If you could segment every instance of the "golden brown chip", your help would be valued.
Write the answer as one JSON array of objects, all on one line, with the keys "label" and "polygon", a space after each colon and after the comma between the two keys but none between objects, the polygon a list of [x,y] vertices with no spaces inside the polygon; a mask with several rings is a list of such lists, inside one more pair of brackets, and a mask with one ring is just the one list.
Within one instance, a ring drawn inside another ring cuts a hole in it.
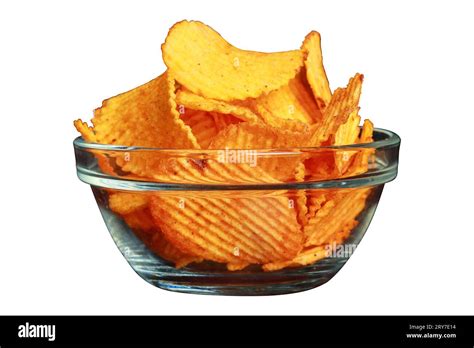
[{"label": "golden brown chip", "polygon": [[[339,146],[344,145],[354,144],[358,142],[360,130],[359,125],[361,118],[358,114],[357,110],[352,111],[347,120],[347,121],[339,126],[334,136],[333,145]],[[345,173],[350,164],[353,157],[357,152],[357,150],[337,150],[335,154],[335,160],[337,171],[341,174]]]},{"label": "golden brown chip", "polygon": [[285,85],[276,90],[271,92],[267,95],[263,95],[253,101],[253,108],[257,111],[267,125],[281,128],[285,127],[286,120],[298,121],[307,124],[313,124],[321,121],[321,113],[313,96],[306,80],[305,72],[304,70],[299,73]]},{"label": "golden brown chip", "polygon": [[137,234],[138,230],[145,232],[150,232],[155,231],[156,227],[149,211],[148,207],[144,207],[122,216],[127,225]]},{"label": "golden brown chip", "polygon": [[212,197],[205,197],[190,195],[182,197],[163,195],[155,195],[151,201],[151,210],[156,222],[160,227],[165,237],[182,251],[209,260],[233,264],[252,263],[264,263],[279,260],[291,259],[298,253],[302,246],[303,236],[296,219],[295,210],[290,208],[286,197],[278,196],[239,197],[235,198],[223,195]]},{"label": "golden brown chip", "polygon": [[320,210],[316,213],[315,217],[311,219],[305,227],[304,231],[306,239],[305,243],[305,247],[325,244],[333,236],[344,229],[342,228],[349,222],[355,219],[362,211],[365,207],[365,201],[371,189],[355,189],[346,193],[341,192],[333,199],[327,201]]},{"label": "golden brown chip", "polygon": [[320,110],[324,111],[326,107],[330,102],[331,98],[331,92],[329,84],[323,64],[320,33],[313,31],[307,35],[302,45],[302,49],[306,54],[305,62],[306,75],[309,85],[310,85],[317,104]]},{"label": "golden brown chip", "polygon": [[326,258],[330,250],[325,246],[313,246],[315,247],[307,248],[302,251],[294,258],[290,260],[273,262],[265,264],[262,267],[263,270],[268,272],[280,270],[284,268],[291,267],[296,267],[308,265],[312,264],[322,259]]},{"label": "golden brown chip", "polygon": [[[306,190],[300,189],[295,192],[294,197],[295,203],[295,207],[297,214],[297,218],[300,225],[302,227],[306,225],[308,221],[308,217],[307,216],[308,212],[307,199]],[[301,162],[297,164],[295,174],[295,182],[304,182],[305,176],[305,165]]]},{"label": "golden brown chip", "polygon": [[[279,181],[292,181],[294,178],[296,167],[301,161],[301,156],[296,153],[294,157],[287,154],[272,154],[264,155],[251,150],[262,149],[291,149],[305,143],[310,136],[310,132],[295,132],[276,128],[258,124],[240,123],[228,127],[216,136],[209,146],[210,149],[239,149],[243,150],[242,154],[251,161],[250,165],[255,168],[259,168],[274,178]],[[228,150],[227,152],[233,153],[237,150]]]},{"label": "golden brown chip", "polygon": [[[197,149],[199,145],[191,130],[180,118],[176,107],[174,89],[174,79],[166,72],[159,77],[139,87],[104,101],[102,107],[96,110],[92,121],[97,142],[108,144],[165,148],[180,148]],[[116,160],[123,170],[142,176],[151,177],[157,172],[160,158],[146,152],[138,152],[134,151],[133,154],[117,153]]]},{"label": "golden brown chip", "polygon": [[219,130],[214,118],[210,113],[204,111],[186,110],[186,113],[181,114],[181,118],[187,126],[188,125],[191,129],[193,134],[197,140],[199,144],[202,149],[206,149],[209,145],[213,138],[218,134]]},{"label": "golden brown chip", "polygon": [[159,256],[166,260],[170,261],[174,263],[176,268],[181,268],[185,267],[191,263],[198,263],[203,261],[203,259],[196,256],[185,253],[180,250],[167,240],[159,230],[153,236],[149,245],[149,248]]},{"label": "golden brown chip", "polygon": [[274,53],[265,53],[242,50],[234,47],[227,42],[214,30],[201,22],[193,21],[183,21],[174,25],[170,30],[162,49],[164,62],[179,83],[194,93],[207,98],[227,101],[254,98],[279,88],[293,78],[303,65],[303,53],[299,50]]},{"label": "golden brown chip", "polygon": [[128,214],[143,208],[147,206],[149,199],[147,195],[138,193],[130,192],[117,192],[109,194],[109,208],[115,212],[124,215]]},{"label": "golden brown chip", "polygon": [[[359,175],[367,172],[369,168],[369,164],[374,161],[375,149],[371,148],[366,148],[358,150],[359,151],[350,165],[347,171],[347,175]],[[374,128],[372,122],[369,120],[364,120],[363,126],[357,143],[369,143],[373,141],[373,130]]]},{"label": "golden brown chip", "polygon": [[[88,124],[79,119],[74,121],[74,125],[78,132],[81,133],[82,138],[87,142],[98,143],[96,136],[92,127],[88,126]],[[115,170],[110,161],[104,154],[97,151],[93,151],[95,157],[97,158],[98,164],[101,169],[103,173],[110,174],[114,175]]]},{"label": "golden brown chip", "polygon": [[222,114],[230,114],[244,121],[252,122],[256,123],[261,122],[260,118],[251,110],[243,105],[233,104],[223,101],[211,99],[207,99],[201,96],[184,89],[182,89],[177,92],[177,104],[186,108],[210,112],[216,112]]},{"label": "golden brown chip", "polygon": [[358,110],[358,106],[363,78],[362,74],[357,74],[352,78],[351,78],[347,87],[345,88],[338,88],[334,93],[329,104],[323,114],[323,120],[321,125],[316,128],[310,141],[310,146],[317,146],[324,145],[329,139],[331,135],[335,134],[339,126],[347,121],[352,112]]}]

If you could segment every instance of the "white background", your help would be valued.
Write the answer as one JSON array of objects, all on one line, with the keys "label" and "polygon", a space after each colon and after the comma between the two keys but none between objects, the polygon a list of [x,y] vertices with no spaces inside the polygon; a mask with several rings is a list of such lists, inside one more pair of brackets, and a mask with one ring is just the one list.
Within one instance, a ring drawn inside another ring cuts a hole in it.
[{"label": "white background", "polygon": [[[474,244],[472,189],[473,169],[472,143],[474,127],[473,95],[474,69],[472,6],[466,1],[267,1],[45,1],[37,2],[13,1],[0,3],[0,183],[0,314],[474,314],[473,248]],[[123,258],[109,236],[89,188],[76,178],[72,141],[77,135],[71,121],[79,117],[89,119],[103,99],[146,82],[163,71],[160,47],[171,24],[182,19],[197,19],[208,23],[238,47],[266,51],[297,49],[309,30],[318,30],[322,35],[325,64],[332,88],[344,85],[355,72],[365,73],[361,112],[378,126],[396,131],[402,138],[399,177],[385,188],[377,213],[363,241],[347,265],[327,285],[299,294],[257,298],[213,297],[171,293],[152,287],[136,275]]]}]

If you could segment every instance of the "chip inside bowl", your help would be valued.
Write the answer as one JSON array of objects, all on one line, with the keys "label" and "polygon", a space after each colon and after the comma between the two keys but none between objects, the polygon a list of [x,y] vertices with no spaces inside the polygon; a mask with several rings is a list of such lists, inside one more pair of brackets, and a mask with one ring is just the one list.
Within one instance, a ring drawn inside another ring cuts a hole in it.
[{"label": "chip inside bowl", "polygon": [[[122,220],[155,254],[178,267],[205,267],[210,263],[225,267],[230,273],[257,267],[260,271],[273,272],[287,268],[311,265],[325,258],[335,245],[343,244],[359,224],[360,216],[367,206],[371,188],[331,190],[304,187],[309,182],[330,181],[363,174],[369,170],[374,150],[370,148],[346,148],[373,142],[373,123],[365,119],[362,128],[359,104],[363,75],[356,73],[344,87],[331,91],[323,64],[320,33],[313,31],[306,36],[300,48],[283,52],[267,53],[244,50],[233,46],[212,28],[199,21],[182,21],[172,26],[162,46],[162,54],[167,70],[152,80],[131,90],[105,100],[94,113],[91,126],[79,119],[74,124],[86,142],[119,146],[105,155],[99,151],[93,152],[102,173],[110,178],[125,177],[133,182],[159,183],[163,189],[138,192],[126,188],[107,191],[107,208]],[[164,192],[180,185],[205,185],[212,188],[207,195],[200,195],[191,190]],[[230,186],[239,188],[245,185],[255,185],[257,191],[247,190],[245,194],[223,193]],[[266,185],[301,185],[296,189],[261,190]]]}]

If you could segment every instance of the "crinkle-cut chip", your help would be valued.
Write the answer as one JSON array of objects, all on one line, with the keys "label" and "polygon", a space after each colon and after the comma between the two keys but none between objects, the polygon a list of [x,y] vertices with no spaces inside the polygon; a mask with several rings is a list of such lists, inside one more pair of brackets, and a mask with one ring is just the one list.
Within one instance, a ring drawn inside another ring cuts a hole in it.
[{"label": "crinkle-cut chip", "polygon": [[307,209],[307,220],[308,220],[314,217],[316,213],[320,210],[327,199],[327,195],[323,192],[320,190],[313,190],[315,191],[310,191],[308,192],[307,203],[308,208]]},{"label": "crinkle-cut chip", "polygon": [[[295,191],[294,198],[291,195],[290,198],[295,200],[294,205],[295,203],[295,207],[297,214],[297,218],[299,223],[301,227],[305,226],[308,221],[307,215],[308,213],[307,199],[306,190],[301,189]],[[295,182],[304,182],[305,178],[305,165],[301,162],[297,164],[295,172]]]},{"label": "crinkle-cut chip", "polygon": [[227,185],[238,184],[282,183],[281,182],[263,169],[253,164],[256,158],[254,155],[246,153],[242,154],[237,150],[228,149],[217,151],[216,158],[202,159],[173,158],[162,162],[163,165],[152,178],[157,181],[165,183],[200,184],[223,184]]},{"label": "crinkle-cut chip", "polygon": [[342,244],[350,235],[352,231],[359,223],[357,220],[353,219],[345,223],[341,230],[339,231],[327,238],[326,242],[326,246],[327,244],[331,245],[331,244],[335,245]]},{"label": "crinkle-cut chip", "polygon": [[233,264],[250,263],[264,263],[273,261],[291,259],[300,251],[303,241],[303,236],[296,219],[295,210],[289,208],[287,197],[279,196],[262,196],[256,197],[251,194],[247,197],[233,197],[218,195],[205,197],[187,194],[182,197],[160,194],[151,197],[151,210],[154,218],[167,240],[184,252],[213,261]]},{"label": "crinkle-cut chip", "polygon": [[327,257],[327,256],[330,251],[330,247],[324,246],[314,246],[303,250],[294,258],[290,260],[273,262],[265,264],[262,267],[263,270],[267,272],[275,271],[290,267],[297,267],[309,265],[314,263]]},{"label": "crinkle-cut chip", "polygon": [[335,170],[334,155],[333,150],[319,150],[311,153],[309,158],[305,160],[306,173],[309,180],[326,180],[334,177]]},{"label": "crinkle-cut chip", "polygon": [[223,114],[216,112],[211,112],[212,117],[214,118],[215,124],[219,132],[226,128],[227,127],[232,124],[236,124],[241,122],[241,119],[235,117],[235,116],[228,114]]},{"label": "crinkle-cut chip", "polygon": [[[366,148],[358,150],[359,151],[350,165],[347,171],[346,175],[359,175],[364,173],[368,171],[369,165],[374,159],[375,149],[371,148]],[[361,133],[357,142],[361,144],[373,142],[373,124],[370,120],[366,119],[363,124],[362,128]]]},{"label": "crinkle-cut chip", "polygon": [[198,21],[182,21],[174,25],[170,30],[165,42],[162,46],[163,58],[166,65],[176,78],[179,83],[192,92],[207,98],[227,101],[254,98],[279,88],[293,78],[303,65],[303,52],[298,50],[274,53],[264,53],[238,49],[229,44],[213,29]]},{"label": "crinkle-cut chip", "polygon": [[281,120],[293,120],[308,124],[320,123],[321,119],[321,112],[315,100],[307,83],[304,70],[299,73],[285,85],[276,90],[261,96],[253,101],[254,107],[267,124],[274,127],[281,127],[285,123]]},{"label": "crinkle-cut chip", "polygon": [[[81,133],[82,138],[87,142],[98,143],[96,136],[92,127],[91,127],[80,119],[74,120],[74,125],[78,132]],[[103,173],[110,174],[115,174],[115,169],[111,164],[109,159],[103,154],[94,150],[93,152]]]},{"label": "crinkle-cut chip", "polygon": [[219,100],[209,99],[193,93],[185,89],[177,90],[176,99],[178,106],[184,106],[185,110],[187,108],[210,112],[217,112],[223,114],[230,114],[244,121],[256,123],[261,122],[260,118],[250,109],[248,107]]},{"label": "crinkle-cut chip", "polygon": [[74,125],[78,132],[81,133],[83,139],[88,142],[93,142],[93,143],[97,142],[95,134],[93,128],[88,125],[88,124],[80,119],[78,119],[74,121]]},{"label": "crinkle-cut chip", "polygon": [[[357,110],[352,111],[347,120],[347,121],[339,126],[334,136],[333,145],[339,146],[342,145],[348,145],[357,143],[359,136],[360,130],[359,126],[361,118],[358,114]],[[351,161],[356,154],[358,150],[347,151],[337,150],[335,153],[335,159],[336,167],[338,171],[341,175],[345,173],[351,163]]]},{"label": "crinkle-cut chip", "polygon": [[[106,144],[115,144],[129,146],[138,146],[164,148],[175,148],[198,149],[199,145],[191,130],[180,118],[175,101],[175,81],[168,72],[145,84],[132,90],[116,96],[104,101],[102,107],[96,110],[92,121],[94,125],[94,131],[98,142]],[[129,158],[118,154],[116,160],[123,170],[142,176],[150,177],[155,173],[159,160],[152,154],[145,152],[135,152]]]},{"label": "crinkle-cut chip", "polygon": [[368,187],[363,189],[356,189],[346,193],[340,192],[337,197],[326,202],[322,208],[317,212],[314,218],[310,219],[304,230],[305,236],[305,247],[324,244],[333,236],[342,230],[345,224],[357,218],[365,207],[365,202],[370,190]]},{"label": "crinkle-cut chip", "polygon": [[303,122],[299,120],[293,119],[288,119],[281,117],[276,117],[262,104],[257,102],[257,99],[249,99],[243,102],[243,103],[252,110],[262,119],[263,123],[271,127],[293,131],[300,132],[305,132],[309,130],[308,123]]},{"label": "crinkle-cut chip", "polygon": [[230,271],[238,271],[242,270],[250,265],[251,264],[247,262],[244,262],[240,263],[228,263],[227,266],[227,270]]},{"label": "crinkle-cut chip", "polygon": [[331,92],[328,79],[323,64],[320,33],[313,31],[306,36],[301,49],[306,53],[305,64],[307,80],[312,90],[318,106],[320,110],[324,111],[331,99]]},{"label": "crinkle-cut chip", "polygon": [[203,259],[199,257],[189,254],[185,253],[180,250],[166,239],[160,231],[157,231],[153,236],[148,246],[151,250],[159,256],[166,260],[174,263],[176,268],[182,268],[192,263],[199,263],[203,261]]},{"label": "crinkle-cut chip", "polygon": [[125,215],[146,207],[148,204],[149,199],[148,195],[138,193],[130,192],[116,192],[109,195],[109,208],[113,211],[122,215]]},{"label": "crinkle-cut chip", "polygon": [[351,78],[346,88],[338,88],[334,93],[329,104],[323,113],[322,123],[316,128],[310,140],[309,146],[316,146],[325,145],[329,139],[337,130],[340,125],[346,122],[349,116],[354,110],[358,110],[358,106],[360,97],[363,78],[362,74],[357,74],[352,78]]},{"label": "crinkle-cut chip", "polygon": [[256,168],[260,168],[274,178],[280,181],[293,181],[297,165],[301,162],[301,157],[297,155],[291,157],[287,155],[279,156],[274,154],[264,155],[251,150],[262,149],[272,149],[276,148],[289,149],[297,147],[306,142],[310,134],[309,132],[301,133],[276,128],[258,124],[240,123],[228,127],[216,136],[209,146],[209,149],[225,149],[224,154],[238,155],[240,153],[241,157],[253,162],[251,165]]},{"label": "crinkle-cut chip", "polygon": [[193,134],[196,138],[199,144],[202,149],[206,149],[209,145],[213,138],[218,134],[219,130],[216,124],[214,117],[209,113],[205,111],[186,110],[185,114],[181,114],[181,118],[191,129]]},{"label": "crinkle-cut chip", "polygon": [[145,207],[124,215],[122,216],[127,225],[131,228],[134,232],[138,230],[146,232],[150,232],[155,230],[155,225],[148,207]]},{"label": "crinkle-cut chip", "polygon": [[358,143],[369,143],[373,141],[373,132],[374,128],[373,124],[369,119],[365,119],[362,128],[360,136]]}]

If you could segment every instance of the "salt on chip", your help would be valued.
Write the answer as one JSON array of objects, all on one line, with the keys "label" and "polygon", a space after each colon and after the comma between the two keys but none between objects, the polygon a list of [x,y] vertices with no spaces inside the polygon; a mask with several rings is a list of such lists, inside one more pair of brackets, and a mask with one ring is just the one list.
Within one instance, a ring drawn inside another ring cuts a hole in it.
[{"label": "salt on chip", "polygon": [[324,110],[329,103],[332,95],[331,92],[328,79],[323,65],[323,61],[321,45],[321,38],[319,32],[313,31],[307,35],[302,46],[302,50],[307,54],[304,62],[306,70],[306,75],[309,85],[310,85],[317,104],[320,110]]},{"label": "salt on chip", "polygon": [[264,53],[238,49],[227,42],[214,30],[201,22],[195,21],[182,21],[174,25],[170,30],[165,42],[162,46],[163,60],[170,71],[176,78],[179,83],[192,92],[207,98],[227,101],[254,98],[279,88],[293,78],[303,65],[303,53],[299,50],[274,53]]},{"label": "salt on chip", "polygon": [[223,195],[207,197],[188,195],[182,197],[166,195],[155,195],[151,200],[151,208],[152,214],[167,240],[184,252],[209,260],[231,264],[254,263],[262,263],[293,258],[302,247],[303,236],[298,224],[295,211],[288,206],[288,199],[282,196],[256,197],[231,197]]}]

